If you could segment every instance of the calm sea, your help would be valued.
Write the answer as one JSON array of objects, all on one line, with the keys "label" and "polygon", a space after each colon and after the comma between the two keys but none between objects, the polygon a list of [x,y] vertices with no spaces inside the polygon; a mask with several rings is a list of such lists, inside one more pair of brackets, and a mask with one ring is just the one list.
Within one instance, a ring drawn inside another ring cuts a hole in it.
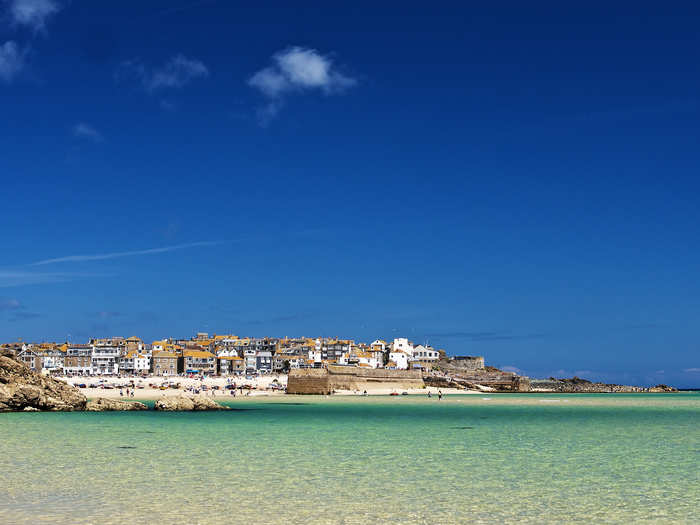
[{"label": "calm sea", "polygon": [[121,523],[363,524],[538,523],[700,523],[700,393],[672,395],[454,395],[440,401],[416,396],[352,398],[295,397],[239,400],[231,404],[237,410],[221,413],[40,413],[0,414],[0,523],[102,524]]}]

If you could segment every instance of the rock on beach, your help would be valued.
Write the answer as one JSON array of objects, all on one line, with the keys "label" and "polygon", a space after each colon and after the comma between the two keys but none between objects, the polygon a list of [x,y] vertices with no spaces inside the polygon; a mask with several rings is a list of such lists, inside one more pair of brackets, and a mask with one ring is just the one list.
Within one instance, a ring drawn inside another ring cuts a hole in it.
[{"label": "rock on beach", "polygon": [[204,397],[191,397],[179,396],[177,397],[163,397],[155,402],[154,409],[161,411],[196,411],[219,410],[228,410],[230,407],[223,406],[211,399]]},{"label": "rock on beach", "polygon": [[98,398],[88,402],[85,409],[87,411],[97,412],[112,411],[131,411],[148,410],[148,406],[140,402],[120,400],[116,399]]},{"label": "rock on beach", "polygon": [[31,409],[46,411],[67,411],[84,410],[87,403],[86,397],[76,388],[66,383],[33,371],[25,365],[4,355],[0,355],[0,412],[7,411],[32,411]]}]

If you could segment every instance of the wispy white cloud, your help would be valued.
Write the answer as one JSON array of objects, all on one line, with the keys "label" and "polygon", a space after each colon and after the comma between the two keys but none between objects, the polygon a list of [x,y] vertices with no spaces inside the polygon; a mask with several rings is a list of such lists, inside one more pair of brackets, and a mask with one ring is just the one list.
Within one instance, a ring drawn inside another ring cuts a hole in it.
[{"label": "wispy white cloud", "polygon": [[4,298],[0,297],[0,311],[9,311],[21,309],[22,305],[20,301],[16,299],[12,298]]},{"label": "wispy white cloud", "polygon": [[176,110],[176,104],[168,100],[161,100],[159,104],[161,109],[165,111],[171,112]]},{"label": "wispy white cloud", "polygon": [[700,368],[694,367],[692,368],[688,368],[683,370],[683,372],[688,373],[700,373]]},{"label": "wispy white cloud", "polygon": [[339,72],[330,57],[322,55],[316,50],[297,46],[293,46],[278,52],[272,56],[272,64],[258,71],[248,80],[248,84],[262,93],[268,100],[268,104],[261,109],[261,118],[273,118],[282,107],[282,98],[291,93],[317,90],[327,94],[334,94],[339,93],[357,84],[357,80]]},{"label": "wispy white cloud", "polygon": [[146,91],[151,92],[164,88],[181,88],[196,79],[208,77],[209,69],[202,61],[186,57],[181,53],[170,58],[166,63],[159,67],[149,67],[139,59],[134,59],[123,62],[119,67],[116,74],[117,79],[124,79],[133,78],[142,84]]},{"label": "wispy white cloud", "polygon": [[143,250],[120,252],[115,252],[103,254],[83,255],[74,255],[42,260],[31,264],[31,266],[45,265],[49,264],[67,262],[79,262],[111,259],[141,255],[157,254],[194,247],[203,246],[211,246],[224,243],[222,241],[204,241],[191,243]]},{"label": "wispy white cloud", "polygon": [[508,366],[501,366],[500,369],[506,372],[510,372],[518,374],[523,375],[523,371],[517,367],[510,365],[506,365]]},{"label": "wispy white cloud", "polygon": [[78,138],[88,139],[94,142],[102,142],[104,139],[103,135],[95,128],[87,123],[82,122],[73,126],[72,131],[74,136]]},{"label": "wispy white cloud", "polygon": [[0,288],[14,287],[19,286],[41,284],[65,282],[80,278],[100,276],[100,275],[91,274],[58,272],[39,272],[7,270],[0,270]]},{"label": "wispy white cloud", "polygon": [[20,48],[15,41],[8,41],[1,45],[0,46],[0,80],[9,83],[17,76],[24,67],[27,50]]},{"label": "wispy white cloud", "polygon": [[54,0],[9,0],[9,11],[13,24],[28,27],[35,32],[44,32],[49,19],[55,15],[62,9],[62,5],[58,2]]}]

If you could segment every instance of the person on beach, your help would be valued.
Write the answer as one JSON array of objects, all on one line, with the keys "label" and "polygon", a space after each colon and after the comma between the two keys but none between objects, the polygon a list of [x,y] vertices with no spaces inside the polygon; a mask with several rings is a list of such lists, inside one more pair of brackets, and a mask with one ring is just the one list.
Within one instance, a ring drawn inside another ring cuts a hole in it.
[{"label": "person on beach", "polygon": [[120,389],[119,391],[120,397],[123,397],[123,392],[121,388]]},{"label": "person on beach", "polygon": [[438,392],[438,399],[441,400],[442,398],[442,393],[440,389]]}]

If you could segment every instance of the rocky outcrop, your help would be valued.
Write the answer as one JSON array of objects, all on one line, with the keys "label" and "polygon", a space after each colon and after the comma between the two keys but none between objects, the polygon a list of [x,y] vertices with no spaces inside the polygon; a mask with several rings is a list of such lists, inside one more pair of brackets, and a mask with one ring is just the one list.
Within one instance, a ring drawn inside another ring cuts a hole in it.
[{"label": "rocky outcrop", "polygon": [[423,378],[426,385],[427,386],[439,388],[445,388],[468,389],[477,390],[475,385],[445,376],[426,376]]},{"label": "rocky outcrop", "polygon": [[0,359],[0,411],[21,411],[28,408],[37,410],[66,411],[83,410],[88,400],[78,389],[60,381],[33,371],[23,364],[3,355]]},{"label": "rocky outcrop", "polygon": [[553,377],[546,379],[538,379],[531,382],[532,390],[542,392],[581,393],[644,393],[677,392],[675,388],[664,385],[659,385],[650,388],[638,386],[613,384],[594,382],[582,378],[576,377],[570,378],[562,378],[558,379]]},{"label": "rocky outcrop", "polygon": [[230,408],[221,405],[212,399],[205,397],[191,397],[180,396],[176,397],[163,397],[157,401],[154,406],[154,410],[165,411],[198,411],[221,410],[227,410]]},{"label": "rocky outcrop", "polygon": [[664,384],[660,384],[655,386],[648,389],[648,392],[653,393],[679,392],[676,388]]},{"label": "rocky outcrop", "polygon": [[530,379],[525,376],[521,376],[512,372],[503,371],[496,368],[487,366],[480,369],[472,369],[456,367],[449,360],[441,360],[436,366],[436,371],[431,372],[424,378],[424,382],[435,385],[444,381],[449,382],[451,387],[463,387],[474,390],[509,392],[526,392],[530,390]]},{"label": "rocky outcrop", "polygon": [[115,399],[98,398],[88,402],[85,409],[87,411],[97,412],[114,411],[131,411],[148,410],[148,406],[142,403],[133,401],[127,401]]}]

